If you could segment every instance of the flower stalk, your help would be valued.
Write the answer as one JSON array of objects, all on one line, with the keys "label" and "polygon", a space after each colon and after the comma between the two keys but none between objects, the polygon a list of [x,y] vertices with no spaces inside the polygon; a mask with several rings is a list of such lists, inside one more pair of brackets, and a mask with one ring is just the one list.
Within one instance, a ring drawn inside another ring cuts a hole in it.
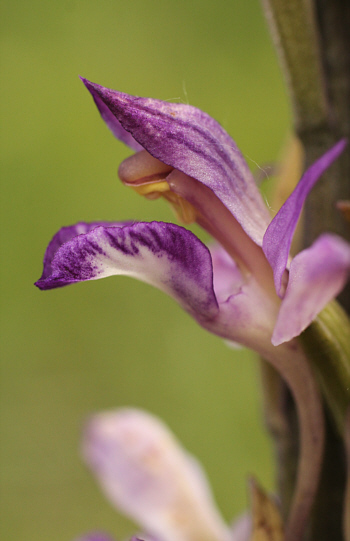
[{"label": "flower stalk", "polygon": [[264,356],[284,379],[293,396],[297,409],[300,447],[299,452],[299,460],[297,468],[297,480],[288,515],[285,533],[285,541],[293,541],[303,538],[308,522],[318,485],[323,456],[324,434],[324,427],[322,406],[318,387],[307,359],[301,350],[297,343],[290,342],[287,348],[279,346],[275,349],[274,356],[267,352]]}]

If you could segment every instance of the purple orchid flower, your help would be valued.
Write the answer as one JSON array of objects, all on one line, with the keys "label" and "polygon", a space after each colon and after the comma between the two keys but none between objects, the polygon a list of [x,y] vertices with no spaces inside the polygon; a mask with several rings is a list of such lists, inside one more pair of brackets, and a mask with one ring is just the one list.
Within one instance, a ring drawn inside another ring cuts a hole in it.
[{"label": "purple orchid flower", "polygon": [[171,202],[184,222],[197,221],[220,242],[221,247],[213,247],[210,252],[191,232],[177,225],[165,223],[82,223],[60,230],[51,242],[45,254],[43,275],[36,285],[43,290],[117,274],[129,275],[156,286],[174,297],[197,321],[213,333],[256,349],[248,327],[276,345],[289,341],[304,330],[324,307],[344,287],[350,268],[350,246],[335,235],[323,235],[310,248],[297,255],[288,269],[288,260],[291,241],[305,198],[322,173],[341,154],[346,142],[341,141],[319,159],[304,175],[292,194],[271,222],[267,208],[241,153],[232,139],[215,120],[192,106],[134,97],[99,86],[83,79],[105,121],[116,137],[138,152],[121,164],[119,172],[122,181],[150,198],[164,196]]},{"label": "purple orchid flower", "polygon": [[272,221],[266,206],[243,157],[233,140],[218,123],[206,114],[192,106],[130,96],[101,86],[83,79],[107,125],[116,137],[137,151],[120,165],[119,174],[122,181],[150,199],[166,197],[184,223],[196,222],[212,235],[219,244],[209,249],[191,232],[180,226],[168,223],[107,223],[103,222],[83,223],[61,229],[53,238],[45,253],[43,275],[35,285],[44,290],[118,274],[131,276],[153,285],[169,294],[206,329],[224,338],[255,350],[274,365],[289,385],[296,401],[300,421],[301,455],[296,493],[286,530],[286,541],[301,538],[317,486],[322,455],[323,419],[318,390],[303,350],[294,338],[304,330],[331,299],[335,297],[345,285],[350,270],[350,245],[335,235],[324,234],[308,249],[298,254],[289,265],[289,249],[298,218],[307,194],[326,168],[342,153],[346,142],[340,141],[307,170],[294,191]]},{"label": "purple orchid flower", "polygon": [[[94,415],[86,427],[83,444],[83,458],[94,474],[103,492],[114,507],[140,525],[144,533],[136,537],[147,541],[248,541],[250,536],[251,522],[247,514],[243,515],[233,527],[226,526],[215,504],[205,473],[196,459],[185,451],[167,427],[158,418],[141,410],[124,408]],[[113,541],[101,534],[91,534],[77,541]]]}]

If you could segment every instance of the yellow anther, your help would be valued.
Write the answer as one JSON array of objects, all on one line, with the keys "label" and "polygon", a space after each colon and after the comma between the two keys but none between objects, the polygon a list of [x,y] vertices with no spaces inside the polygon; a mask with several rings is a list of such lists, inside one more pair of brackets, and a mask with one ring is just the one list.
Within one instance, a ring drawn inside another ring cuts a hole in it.
[{"label": "yellow anther", "polygon": [[140,195],[142,195],[148,199],[153,200],[163,196],[170,204],[179,220],[187,224],[192,223],[195,221],[197,214],[196,209],[188,202],[180,196],[171,191],[167,181],[162,181],[141,185],[130,185],[131,188]]},{"label": "yellow anther", "polygon": [[142,195],[148,198],[155,199],[161,196],[162,193],[169,191],[169,185],[165,180],[160,182],[155,182],[146,184],[134,185],[129,186],[140,195]]},{"label": "yellow anther", "polygon": [[185,224],[189,224],[195,222],[198,215],[198,213],[194,206],[186,200],[180,196],[169,190],[163,194],[164,198],[169,202],[175,213],[178,219]]}]

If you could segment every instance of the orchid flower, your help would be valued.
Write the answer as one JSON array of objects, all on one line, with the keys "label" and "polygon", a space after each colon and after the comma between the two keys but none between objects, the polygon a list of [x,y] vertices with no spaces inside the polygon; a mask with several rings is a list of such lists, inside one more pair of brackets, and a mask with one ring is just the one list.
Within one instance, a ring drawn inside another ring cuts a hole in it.
[{"label": "orchid flower", "polygon": [[334,235],[322,235],[311,247],[296,256],[289,267],[289,249],[298,218],[307,195],[320,176],[342,152],[346,143],[343,139],[307,170],[292,194],[271,222],[268,210],[241,153],[232,139],[214,119],[192,106],[134,97],[83,80],[106,123],[116,137],[137,151],[118,168],[121,181],[152,200],[163,195],[172,204],[183,223],[197,222],[222,244],[210,251],[191,232],[177,225],[164,223],[81,223],[60,230],[51,242],[45,255],[43,275],[36,284],[42,290],[60,287],[73,283],[118,274],[133,276],[153,285],[173,296],[198,322],[214,333],[253,348],[259,338],[276,346],[298,336],[345,285],[350,268],[350,245]]},{"label": "orchid flower", "polygon": [[305,198],[322,173],[343,151],[346,141],[340,141],[307,170],[294,191],[272,221],[267,208],[242,155],[233,140],[217,122],[205,113],[192,106],[130,96],[101,86],[82,79],[93,98],[102,117],[114,135],[136,152],[118,168],[122,182],[151,200],[163,196],[172,205],[181,221],[186,224],[197,221],[219,244],[208,248],[192,232],[178,225],[160,222],[79,223],[62,229],[54,236],[45,253],[43,274],[36,285],[44,290],[120,274],[135,277],[168,293],[201,325],[212,333],[255,350],[275,366],[287,382],[295,398],[299,414],[301,447],[297,488],[286,531],[286,540],[300,538],[316,491],[322,455],[323,421],[318,390],[302,348],[295,339],[312,321],[328,302],[336,296],[345,285],[350,267],[350,245],[335,235],[324,234],[290,262],[289,251],[292,238]]},{"label": "orchid flower", "polygon": [[[226,525],[216,506],[205,474],[201,466],[195,458],[187,453],[162,421],[145,411],[129,408],[121,409],[97,414],[92,417],[86,428],[83,443],[83,458],[94,474],[103,492],[114,507],[141,526],[144,533],[137,536],[144,540],[155,539],[159,541],[248,541],[251,528],[250,520],[247,514],[243,515],[232,528]],[[95,533],[79,539],[79,541],[111,541],[108,537]]]}]

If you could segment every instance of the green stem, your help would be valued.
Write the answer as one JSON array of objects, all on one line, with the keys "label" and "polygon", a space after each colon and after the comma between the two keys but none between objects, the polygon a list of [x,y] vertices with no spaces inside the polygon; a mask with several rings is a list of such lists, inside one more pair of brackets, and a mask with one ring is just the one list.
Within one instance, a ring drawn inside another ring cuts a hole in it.
[{"label": "green stem", "polygon": [[298,132],[305,126],[316,128],[325,125],[328,119],[328,106],[323,71],[320,59],[320,53],[313,4],[310,0],[262,0],[266,15],[274,42],[281,61],[292,103],[294,120]]}]

